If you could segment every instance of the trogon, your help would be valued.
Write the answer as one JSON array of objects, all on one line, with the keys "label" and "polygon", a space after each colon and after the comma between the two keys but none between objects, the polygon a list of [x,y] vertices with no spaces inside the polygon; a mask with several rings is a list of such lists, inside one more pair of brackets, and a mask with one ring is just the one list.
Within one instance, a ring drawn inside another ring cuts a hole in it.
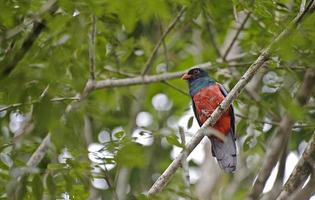
[{"label": "trogon", "polygon": [[[227,93],[223,86],[210,77],[207,72],[202,69],[198,68],[193,68],[183,75],[181,78],[188,81],[189,89],[189,93],[192,99],[192,103],[195,116],[200,126],[208,119],[213,112],[224,99]],[[224,142],[214,136],[208,137],[211,141],[212,150],[212,154],[217,160],[219,165],[224,171],[229,172],[234,172],[236,168],[237,159],[236,154],[236,147],[235,140],[236,142],[235,131],[235,118],[234,109],[232,104],[221,116],[215,124],[213,128],[225,135],[225,139]]]}]

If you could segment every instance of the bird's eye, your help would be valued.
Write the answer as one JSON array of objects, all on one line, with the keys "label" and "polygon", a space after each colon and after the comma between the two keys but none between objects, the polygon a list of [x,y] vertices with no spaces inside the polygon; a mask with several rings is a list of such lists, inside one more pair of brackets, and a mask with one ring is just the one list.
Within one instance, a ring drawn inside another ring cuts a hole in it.
[{"label": "bird's eye", "polygon": [[198,74],[199,72],[199,70],[195,70],[194,69],[193,74]]}]

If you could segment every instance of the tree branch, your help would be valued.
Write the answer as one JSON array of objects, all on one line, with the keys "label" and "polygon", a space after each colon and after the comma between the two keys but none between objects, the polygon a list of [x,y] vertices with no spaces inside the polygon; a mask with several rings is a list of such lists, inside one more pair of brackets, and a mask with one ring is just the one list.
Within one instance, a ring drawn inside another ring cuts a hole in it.
[{"label": "tree branch", "polygon": [[12,53],[12,55],[10,55],[10,53],[7,54],[4,59],[1,63],[2,67],[0,73],[1,71],[1,76],[8,76],[18,64],[24,57],[28,51],[32,46],[36,39],[40,34],[44,28],[45,27],[43,23],[39,22],[34,22],[33,28],[31,32],[28,36],[24,41],[21,47],[16,53]]},{"label": "tree branch", "polygon": [[55,5],[57,0],[50,0],[45,4],[44,4],[38,13],[33,15],[33,16],[29,21],[28,23],[24,24],[22,24],[10,30],[5,33],[3,39],[0,35],[0,46],[2,42],[2,41],[10,38],[14,36],[24,30],[24,28],[32,24],[33,25],[32,30],[27,37],[23,42],[21,47],[15,51],[10,51],[1,62],[0,66],[2,66],[0,69],[0,77],[3,76],[8,76],[15,68],[18,64],[24,57],[29,50],[33,45],[35,41],[39,36],[45,27],[44,22],[40,22],[39,16],[48,11],[52,12],[56,9]]},{"label": "tree branch", "polygon": [[[247,199],[252,200],[257,199],[261,193],[270,174],[273,168],[276,164],[278,160],[280,154],[290,135],[294,122],[288,114],[286,114],[280,123],[280,126],[268,149],[262,165],[261,169],[250,193]],[[306,71],[303,82],[299,90],[299,92],[296,98],[301,107],[302,106],[305,105],[310,97],[313,87],[315,83],[315,70],[311,69]]]},{"label": "tree branch", "polygon": [[302,190],[297,190],[287,199],[292,200],[299,200],[308,199],[315,194],[315,171],[313,168],[313,171],[311,175],[310,174],[310,179],[306,185]]},{"label": "tree branch", "polygon": [[[190,181],[189,170],[189,166],[187,160],[187,153],[184,153],[182,161],[181,165],[182,163],[183,175],[183,179],[187,192],[190,192]],[[179,127],[179,132],[181,140],[181,143],[184,147],[186,143],[185,137],[185,134],[183,128],[181,127]],[[182,150],[185,152],[185,149]]]},{"label": "tree branch", "polygon": [[[204,136],[202,132],[209,126],[213,126],[220,117],[225,110],[229,108],[229,107],[233,101],[238,95],[249,81],[253,78],[257,71],[268,59],[271,48],[280,40],[284,38],[298,22],[300,22],[305,15],[310,9],[306,9],[302,14],[300,14],[289,24],[288,28],[284,29],[275,39],[274,41],[270,43],[256,60],[249,68],[246,72],[241,78],[238,82],[212,114],[205,122],[202,126],[188,143],[186,148],[187,150],[187,154],[189,155],[193,149],[197,146]],[[155,182],[148,192],[148,195],[152,195],[162,190],[181,164],[181,161],[185,153],[182,151]]]},{"label": "tree branch", "polygon": [[227,48],[223,55],[222,60],[225,61],[229,53],[236,41],[239,35],[243,29],[245,25],[251,14],[250,12],[248,13],[247,13],[244,19],[238,28],[236,33],[231,41],[231,42]]},{"label": "tree branch", "polygon": [[[175,79],[180,77],[187,71],[180,71],[178,72],[174,72],[148,76],[148,75],[122,79],[110,79],[99,81],[96,82],[93,87],[95,89],[100,89],[114,87],[120,87],[132,85],[146,84],[163,81],[166,80]],[[193,66],[194,67],[199,67],[206,70],[211,68],[212,64],[210,62],[206,62],[208,63],[205,63]]]},{"label": "tree branch", "polygon": [[45,155],[51,143],[50,137],[50,133],[48,133],[39,146],[36,150],[32,155],[28,161],[26,165],[29,167],[36,167],[38,165]]},{"label": "tree branch", "polygon": [[152,65],[153,60],[155,57],[158,50],[165,38],[169,33],[175,26],[177,22],[178,22],[180,18],[184,13],[186,9],[187,8],[183,7],[175,18],[163,33],[159,40],[155,46],[147,61],[145,65],[145,67],[142,73],[142,77],[143,76],[148,73]]},{"label": "tree branch", "polygon": [[209,36],[210,42],[216,53],[218,57],[221,57],[221,53],[217,44],[215,40],[214,33],[212,32],[214,32],[208,19],[209,18],[208,14],[205,9],[206,8],[202,7],[202,12],[205,23],[205,27],[207,28],[207,31],[210,37]]},{"label": "tree branch", "polygon": [[89,51],[90,69],[90,76],[91,80],[95,80],[96,76],[95,75],[95,49],[96,31],[96,17],[94,14],[92,17],[92,29],[90,34],[89,35]]},{"label": "tree branch", "polygon": [[[29,101],[31,102],[21,103],[17,103],[6,106],[0,108],[0,112],[6,111],[12,109],[20,107],[24,105],[32,105],[40,102],[41,98],[38,98],[40,99]],[[57,97],[50,99],[50,102],[56,102],[70,100],[77,101],[80,99],[77,97]]]},{"label": "tree branch", "polygon": [[6,31],[3,35],[4,36],[0,36],[0,45],[1,45],[3,41],[7,40],[15,36],[24,30],[25,30],[26,27],[37,22],[40,16],[54,8],[55,4],[56,4],[57,0],[48,0],[40,9],[37,13],[33,14],[32,18],[24,22],[13,28]]},{"label": "tree branch", "polygon": [[278,200],[283,200],[288,199],[289,196],[296,191],[298,187],[302,185],[306,180],[308,176],[312,173],[313,170],[315,170],[315,132],[314,132],[312,137],[310,140],[308,145],[306,149],[303,153],[301,158],[295,167],[289,178],[285,184],[283,189],[279,195],[277,199]]}]

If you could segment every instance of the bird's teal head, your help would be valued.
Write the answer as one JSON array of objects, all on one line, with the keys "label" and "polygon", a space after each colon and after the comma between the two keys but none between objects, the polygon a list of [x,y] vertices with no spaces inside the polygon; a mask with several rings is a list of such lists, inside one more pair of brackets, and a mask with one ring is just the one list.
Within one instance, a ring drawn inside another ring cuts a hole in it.
[{"label": "bird's teal head", "polygon": [[215,83],[214,79],[213,79],[209,76],[207,72],[200,68],[192,68],[186,73],[181,78],[188,81],[190,95],[193,96],[201,89]]}]

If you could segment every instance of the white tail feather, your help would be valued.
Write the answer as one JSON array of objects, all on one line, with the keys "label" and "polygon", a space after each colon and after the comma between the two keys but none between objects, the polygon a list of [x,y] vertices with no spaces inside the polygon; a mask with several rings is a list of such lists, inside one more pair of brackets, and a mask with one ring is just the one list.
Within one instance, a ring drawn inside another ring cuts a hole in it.
[{"label": "white tail feather", "polygon": [[213,156],[216,157],[220,167],[226,172],[234,172],[236,168],[237,159],[236,152],[236,147],[235,140],[231,132],[226,136],[225,142],[223,142],[215,137],[211,137],[212,151]]}]

